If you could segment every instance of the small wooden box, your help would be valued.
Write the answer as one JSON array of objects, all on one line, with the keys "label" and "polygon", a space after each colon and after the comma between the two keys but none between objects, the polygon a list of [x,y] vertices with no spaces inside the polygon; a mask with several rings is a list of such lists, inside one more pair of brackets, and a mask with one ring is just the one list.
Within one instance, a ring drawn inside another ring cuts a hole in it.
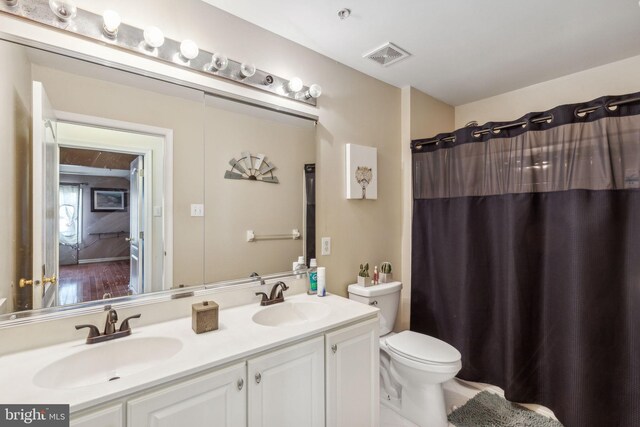
[{"label": "small wooden box", "polygon": [[213,301],[203,301],[205,302],[194,304],[192,306],[192,328],[196,334],[212,331],[218,329],[218,316],[219,308],[218,304]]}]

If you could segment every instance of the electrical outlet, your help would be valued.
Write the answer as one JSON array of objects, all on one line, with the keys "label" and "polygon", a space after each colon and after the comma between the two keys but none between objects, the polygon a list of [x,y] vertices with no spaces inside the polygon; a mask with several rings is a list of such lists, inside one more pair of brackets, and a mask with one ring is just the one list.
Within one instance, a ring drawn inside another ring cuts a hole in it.
[{"label": "electrical outlet", "polygon": [[202,204],[191,204],[191,216],[194,217],[203,217],[204,215],[204,205]]},{"label": "electrical outlet", "polygon": [[323,237],[321,240],[321,255],[326,256],[330,255],[331,253],[331,238],[329,237]]}]

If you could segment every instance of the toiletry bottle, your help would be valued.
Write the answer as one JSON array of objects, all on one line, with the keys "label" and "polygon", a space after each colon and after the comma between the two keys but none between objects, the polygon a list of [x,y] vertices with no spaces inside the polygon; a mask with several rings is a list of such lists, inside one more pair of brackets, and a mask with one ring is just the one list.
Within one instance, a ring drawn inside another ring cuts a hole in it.
[{"label": "toiletry bottle", "polygon": [[379,278],[378,268],[377,265],[374,267],[373,280],[373,284],[376,285],[378,284]]},{"label": "toiletry bottle", "polygon": [[[297,261],[294,261],[292,267],[293,272],[297,272],[306,268],[306,265],[304,260],[304,256],[299,256]],[[299,279],[303,276],[297,273],[296,278]]]},{"label": "toiletry bottle", "polygon": [[324,267],[317,267],[317,296],[322,297],[326,296],[326,268]]},{"label": "toiletry bottle", "polygon": [[317,263],[316,259],[312,258],[310,261],[310,269],[308,273],[310,287],[309,285],[308,295],[316,294],[317,292]]}]

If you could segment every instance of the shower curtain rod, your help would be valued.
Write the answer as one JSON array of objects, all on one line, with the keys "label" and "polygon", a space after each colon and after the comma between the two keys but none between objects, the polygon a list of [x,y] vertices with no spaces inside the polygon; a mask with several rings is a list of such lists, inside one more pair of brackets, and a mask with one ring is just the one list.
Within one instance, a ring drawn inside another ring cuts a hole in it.
[{"label": "shower curtain rod", "polygon": [[[528,121],[524,120],[490,128],[472,132],[473,137],[478,138],[491,132],[497,133],[502,130],[523,126],[524,127],[530,122],[536,124],[547,122],[551,122],[554,118],[552,114],[547,115],[535,118]],[[579,109],[576,110],[576,115],[587,115],[601,108],[605,107],[609,109],[623,105],[638,102],[640,102],[640,97],[636,97],[629,99],[611,102],[605,105],[601,105]],[[414,148],[420,150],[423,146],[447,142],[455,142],[456,138],[454,135],[448,137],[430,140],[415,144]]]}]

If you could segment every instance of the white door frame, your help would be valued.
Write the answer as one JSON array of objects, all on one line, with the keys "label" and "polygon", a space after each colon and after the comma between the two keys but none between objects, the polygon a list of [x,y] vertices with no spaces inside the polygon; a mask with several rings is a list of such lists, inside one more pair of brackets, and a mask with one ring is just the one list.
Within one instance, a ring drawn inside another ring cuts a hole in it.
[{"label": "white door frame", "polygon": [[[173,284],[173,130],[142,124],[55,110],[59,122],[90,126],[162,137],[164,141],[163,196],[162,206],[164,243],[163,241],[164,256],[162,280],[163,289],[170,289]],[[71,141],[65,141],[58,146],[100,149],[107,151],[123,152],[145,156],[145,162],[152,158],[152,150],[137,149],[128,151],[118,147],[113,147],[103,144],[82,142],[83,144],[75,143]],[[145,266],[145,277],[149,277],[152,272],[150,266],[153,253],[152,248],[153,238],[151,233],[146,233],[144,258]],[[145,197],[145,221],[150,227],[153,221],[152,197]],[[154,178],[145,180],[144,188],[145,194],[154,194],[149,186]],[[152,168],[148,168],[145,163],[145,175],[151,178]],[[148,283],[145,289],[154,289],[152,283]]]}]

